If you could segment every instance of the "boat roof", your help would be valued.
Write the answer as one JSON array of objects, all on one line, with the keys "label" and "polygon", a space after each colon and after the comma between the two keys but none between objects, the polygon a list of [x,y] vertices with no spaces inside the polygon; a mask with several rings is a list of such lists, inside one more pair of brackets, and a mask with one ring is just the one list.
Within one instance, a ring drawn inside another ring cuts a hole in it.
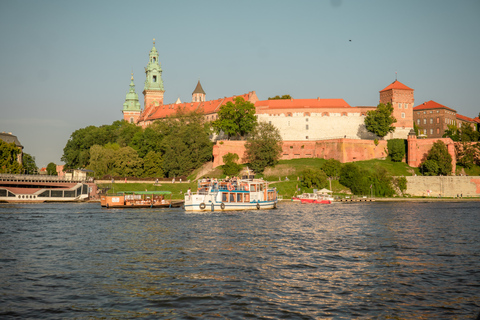
[{"label": "boat roof", "polygon": [[158,195],[170,194],[173,192],[169,191],[123,191],[118,193],[127,194],[142,194],[153,195],[151,194]]}]

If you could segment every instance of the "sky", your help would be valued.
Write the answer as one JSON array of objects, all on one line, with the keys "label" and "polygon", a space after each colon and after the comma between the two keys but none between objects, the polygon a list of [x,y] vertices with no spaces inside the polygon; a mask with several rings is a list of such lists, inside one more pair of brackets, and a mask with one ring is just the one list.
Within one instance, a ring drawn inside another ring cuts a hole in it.
[{"label": "sky", "polygon": [[480,0],[408,0],[399,1],[377,0],[291,0],[262,0],[248,1],[209,0],[139,1],[1,0],[0,8],[0,132],[12,132],[22,144],[25,152],[35,157],[37,166],[43,167],[51,162],[62,164],[63,149],[74,131],[92,125],[108,125],[123,118],[122,111],[132,72],[142,108],[145,69],[154,38],[163,72],[162,77],[165,89],[164,103],[173,103],[179,98],[184,102],[191,101],[191,95],[199,79],[208,100],[255,91],[260,100],[277,95],[289,94],[294,98],[339,98],[354,106],[377,106],[380,91],[397,79],[414,90],[415,106],[431,99],[469,117],[477,117],[480,111],[478,92],[480,88]]}]

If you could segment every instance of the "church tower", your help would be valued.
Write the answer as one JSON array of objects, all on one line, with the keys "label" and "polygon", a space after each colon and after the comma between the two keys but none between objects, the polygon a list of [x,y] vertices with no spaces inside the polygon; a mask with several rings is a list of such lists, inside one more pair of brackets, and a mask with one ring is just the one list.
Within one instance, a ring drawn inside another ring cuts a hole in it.
[{"label": "church tower", "polygon": [[413,118],[414,96],[414,90],[396,80],[384,89],[380,91],[380,103],[386,104],[391,103],[394,109],[393,114],[397,121],[397,122],[393,124],[395,127],[395,131],[389,134],[384,138],[389,139],[397,138],[402,139],[407,139],[411,129],[413,129]]},{"label": "church tower", "polygon": [[130,88],[126,95],[126,98],[123,107],[122,113],[125,121],[132,123],[136,123],[140,115],[141,111],[141,106],[138,99],[138,95],[135,90],[135,87],[133,73],[132,71],[131,78]]},{"label": "church tower", "polygon": [[206,95],[200,83],[200,80],[199,80],[195,89],[193,93],[192,94],[192,102],[198,102],[205,101],[205,97]]},{"label": "church tower", "polygon": [[149,61],[145,69],[146,77],[145,84],[143,92],[144,96],[144,110],[152,106],[156,106],[163,105],[164,88],[163,84],[162,75],[162,70],[160,64],[158,60],[159,54],[155,47],[155,39],[153,39],[153,47],[150,52],[149,57]]}]

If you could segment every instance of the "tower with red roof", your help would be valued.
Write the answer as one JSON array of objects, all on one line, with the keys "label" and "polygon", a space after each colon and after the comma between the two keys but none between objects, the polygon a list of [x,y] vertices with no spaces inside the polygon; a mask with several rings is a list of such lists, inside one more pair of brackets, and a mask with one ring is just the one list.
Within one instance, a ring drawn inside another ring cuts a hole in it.
[{"label": "tower with red roof", "polygon": [[391,133],[385,138],[390,139],[394,138],[407,139],[410,130],[413,129],[413,118],[414,96],[414,90],[405,85],[397,80],[396,80],[380,92],[380,103],[386,104],[391,103],[394,109],[393,114],[397,121],[394,125],[396,127],[394,132]]}]

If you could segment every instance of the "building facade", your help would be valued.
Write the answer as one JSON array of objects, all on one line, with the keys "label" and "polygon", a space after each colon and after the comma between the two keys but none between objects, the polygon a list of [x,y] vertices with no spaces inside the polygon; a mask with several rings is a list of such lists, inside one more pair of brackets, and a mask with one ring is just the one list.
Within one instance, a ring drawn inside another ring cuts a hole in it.
[{"label": "building facade", "polygon": [[445,106],[434,101],[430,100],[414,108],[414,119],[415,123],[419,129],[419,137],[438,138],[442,138],[443,135],[448,128],[448,125],[457,125],[456,110]]}]

